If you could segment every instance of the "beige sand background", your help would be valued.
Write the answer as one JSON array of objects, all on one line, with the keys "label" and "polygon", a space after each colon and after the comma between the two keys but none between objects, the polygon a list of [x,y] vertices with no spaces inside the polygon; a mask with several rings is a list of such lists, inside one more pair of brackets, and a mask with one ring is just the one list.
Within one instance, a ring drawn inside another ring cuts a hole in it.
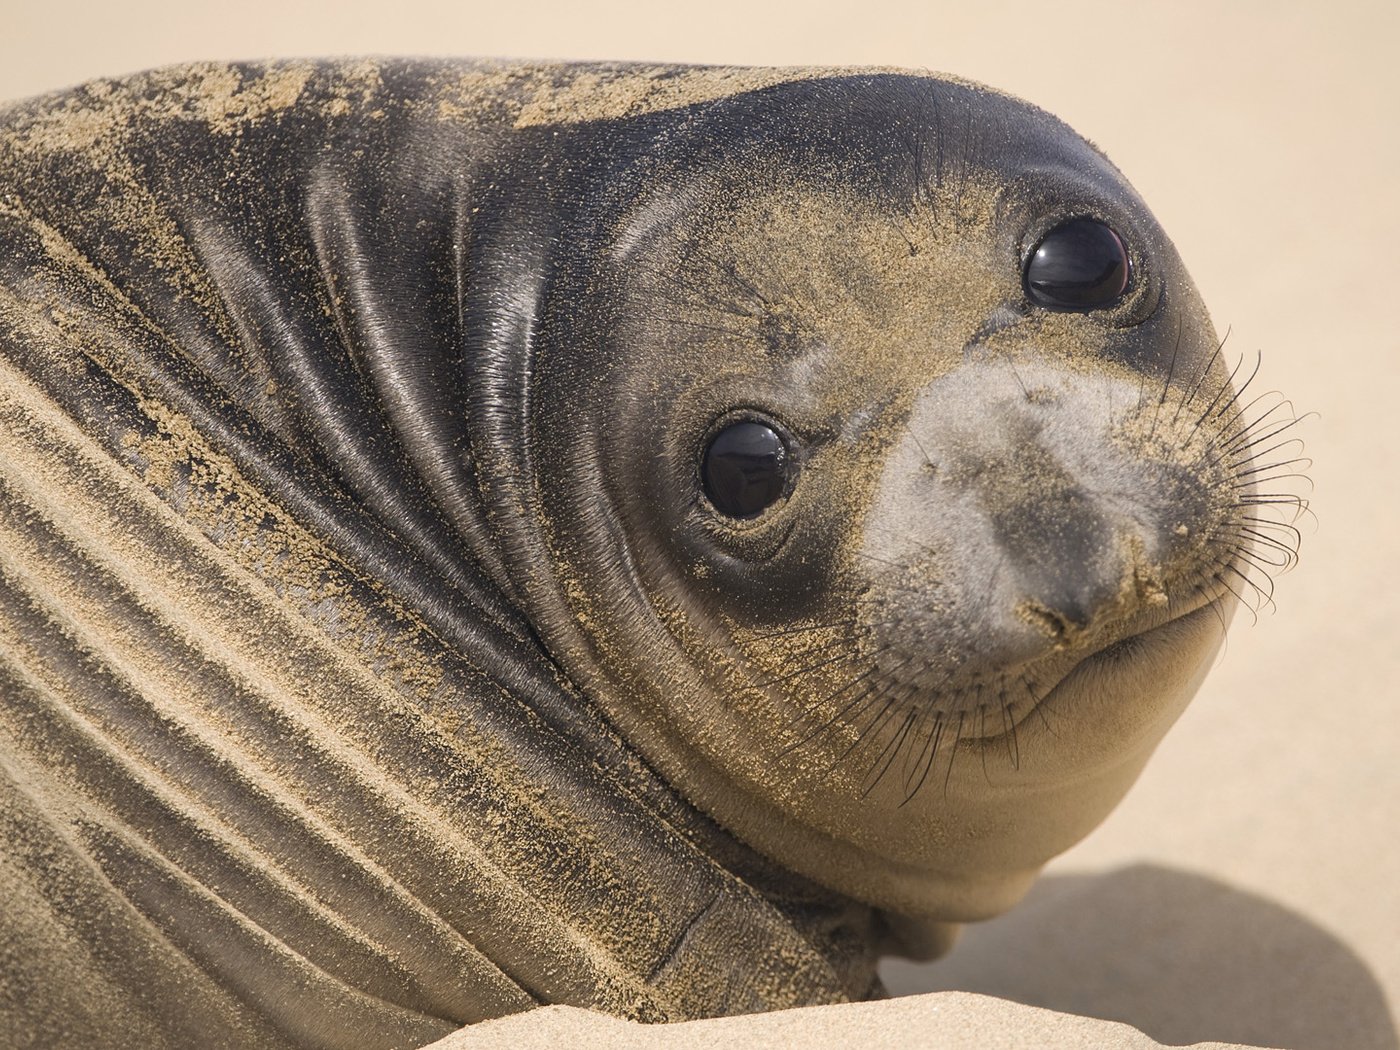
[{"label": "beige sand background", "polygon": [[[1093,837],[1055,863],[1021,909],[969,932],[951,957],[932,966],[888,965],[886,978],[897,993],[956,988],[1137,1027],[1159,1042],[1234,1041],[1281,1047],[1395,1049],[1400,991],[1400,484],[1395,467],[1400,441],[1400,0],[1119,3],[988,0],[763,4],[717,0],[685,5],[386,0],[84,5],[3,0],[0,97],[16,97],[175,60],[356,53],[461,54],[771,64],[892,64],[952,72],[1008,89],[1057,113],[1106,149],[1148,199],[1181,250],[1233,351],[1265,354],[1264,382],[1318,415],[1305,426],[1316,486],[1299,569],[1280,580],[1277,614],[1238,618],[1221,664],[1127,801]],[[977,998],[937,996],[874,1013],[816,1015],[833,1045],[862,1045],[852,1034],[880,1024],[891,1046],[1137,1046],[1125,1028],[1093,1028]],[[714,1028],[683,1045],[807,1045],[787,1019],[752,1036]],[[557,1011],[533,1019],[538,1045],[557,1045]],[[494,1045],[527,1045],[515,1026],[491,1038]],[[622,1045],[615,1034],[574,1045]]]}]

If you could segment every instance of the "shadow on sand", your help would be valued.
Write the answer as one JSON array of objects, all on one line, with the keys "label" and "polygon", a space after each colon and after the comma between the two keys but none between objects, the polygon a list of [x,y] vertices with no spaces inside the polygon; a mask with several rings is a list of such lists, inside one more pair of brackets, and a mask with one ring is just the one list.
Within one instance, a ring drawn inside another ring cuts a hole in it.
[{"label": "shadow on sand", "polygon": [[1223,1041],[1294,1050],[1398,1050],[1400,1043],[1381,988],[1364,963],[1343,943],[1298,913],[1210,878],[1146,864],[1095,876],[1047,876],[1036,885],[1024,903],[1005,917],[969,928],[947,958],[927,965],[886,959],[881,971],[892,995],[949,990],[976,992],[1068,1013],[1126,1022],[1165,1044]]}]

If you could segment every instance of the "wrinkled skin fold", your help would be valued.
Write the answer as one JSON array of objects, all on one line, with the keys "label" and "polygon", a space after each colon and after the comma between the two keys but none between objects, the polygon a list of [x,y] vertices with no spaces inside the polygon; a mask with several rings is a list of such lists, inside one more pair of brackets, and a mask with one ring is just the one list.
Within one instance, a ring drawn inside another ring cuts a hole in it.
[{"label": "wrinkled skin fold", "polygon": [[[881,950],[938,951],[953,927],[1013,905],[1043,863],[1091,829],[1120,797],[1205,674],[1229,615],[1250,458],[1213,329],[1173,249],[1116,168],[1051,116],[975,85],[888,72],[349,61],[179,68],[90,85],[0,110],[0,946],[0,1041],[8,1045],[413,1046],[475,1021],[554,1002],[658,1021],[869,998]],[[1087,214],[1118,231],[1133,267],[1127,291],[1103,310],[1058,312],[1027,303],[1022,260],[1047,228]],[[696,465],[717,427],[734,418],[772,420],[792,456],[783,498],[750,520],[728,519],[707,501]]]}]

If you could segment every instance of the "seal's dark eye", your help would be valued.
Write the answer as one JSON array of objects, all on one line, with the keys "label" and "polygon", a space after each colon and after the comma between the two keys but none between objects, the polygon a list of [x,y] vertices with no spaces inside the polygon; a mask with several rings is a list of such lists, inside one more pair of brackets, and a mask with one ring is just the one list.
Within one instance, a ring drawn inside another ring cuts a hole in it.
[{"label": "seal's dark eye", "polygon": [[763,422],[743,421],[732,424],[715,434],[704,454],[701,469],[704,493],[716,509],[727,516],[737,518],[753,518],[781,497],[787,484],[790,461],[789,452],[780,435]]},{"label": "seal's dark eye", "polygon": [[1094,219],[1078,218],[1064,223],[1050,230],[1029,255],[1024,267],[1024,287],[1031,302],[1048,309],[1066,311],[1087,311],[1107,307],[1116,302],[1127,288],[1129,279],[1129,261],[1123,242],[1110,227]]}]

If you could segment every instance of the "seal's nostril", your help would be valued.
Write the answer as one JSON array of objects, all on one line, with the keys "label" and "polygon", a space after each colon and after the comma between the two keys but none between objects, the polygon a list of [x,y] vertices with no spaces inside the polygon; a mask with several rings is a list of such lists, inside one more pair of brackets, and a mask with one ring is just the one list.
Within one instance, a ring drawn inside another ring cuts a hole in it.
[{"label": "seal's nostril", "polygon": [[1074,633],[1073,628],[1083,629],[1085,622],[1073,622],[1060,610],[1050,608],[1036,601],[1025,601],[1018,606],[1016,610],[1018,616],[1033,627],[1045,634],[1056,648],[1063,647]]},{"label": "seal's nostril", "polygon": [[1109,613],[1122,604],[1121,563],[1117,558],[1106,558],[1101,564],[1088,566],[1079,576],[1052,577],[1042,573],[1030,573],[1023,577],[1022,596],[1014,610],[1015,616],[1044,636],[1052,648],[1062,648],[1070,645],[1105,619]]}]

